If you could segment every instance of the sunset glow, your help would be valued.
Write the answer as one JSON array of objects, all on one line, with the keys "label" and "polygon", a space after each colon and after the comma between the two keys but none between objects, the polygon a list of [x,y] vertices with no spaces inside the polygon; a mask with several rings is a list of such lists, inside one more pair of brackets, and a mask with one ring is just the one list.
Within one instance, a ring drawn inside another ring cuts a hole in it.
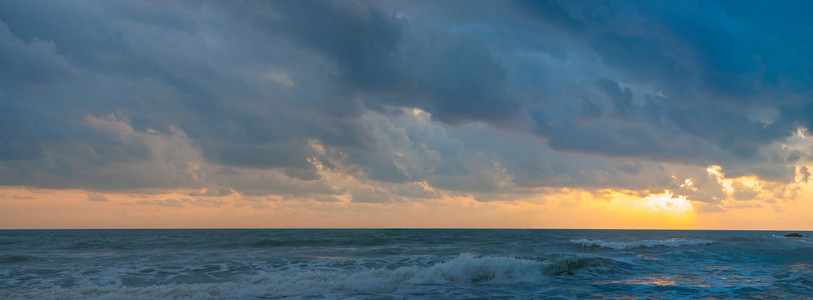
[{"label": "sunset glow", "polygon": [[672,193],[668,191],[664,192],[666,193],[648,196],[640,201],[644,202],[644,206],[656,212],[660,211],[672,213],[691,213],[693,210],[691,203],[687,200],[685,196],[675,196],[674,198]]}]

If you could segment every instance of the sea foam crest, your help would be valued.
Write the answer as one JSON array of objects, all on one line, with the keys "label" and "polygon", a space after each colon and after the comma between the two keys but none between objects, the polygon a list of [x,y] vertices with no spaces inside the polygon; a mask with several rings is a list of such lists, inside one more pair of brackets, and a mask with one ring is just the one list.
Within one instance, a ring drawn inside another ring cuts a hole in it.
[{"label": "sea foam crest", "polygon": [[570,241],[584,248],[605,248],[622,250],[623,249],[649,248],[660,247],[674,247],[689,246],[708,245],[713,243],[712,241],[706,240],[675,239],[661,240],[648,240],[626,241],[608,241],[596,240],[579,239]]},{"label": "sea foam crest", "polygon": [[429,266],[405,266],[393,269],[385,268],[368,270],[352,273],[314,271],[283,275],[275,273],[248,278],[251,284],[275,288],[267,293],[271,295],[280,296],[322,295],[326,293],[339,291],[369,293],[378,293],[411,290],[417,287],[450,284],[474,284],[482,282],[514,283],[519,282],[533,282],[547,279],[551,263],[505,257],[477,257],[471,254],[463,254],[451,260]]},{"label": "sea foam crest", "polygon": [[72,288],[0,290],[0,298],[6,299],[27,298],[68,298],[101,299],[157,298],[191,299],[303,297],[325,297],[329,298],[360,294],[377,295],[384,293],[411,295],[435,291],[439,285],[470,285],[484,283],[510,284],[532,282],[545,282],[552,276],[606,263],[608,259],[574,256],[560,256],[541,261],[520,259],[507,257],[480,257],[470,254],[463,254],[447,261],[427,266],[406,266],[395,268],[370,269],[356,272],[314,271],[290,273],[268,273],[244,277],[230,282],[217,283],[179,284],[138,287],[94,286],[85,286]]}]

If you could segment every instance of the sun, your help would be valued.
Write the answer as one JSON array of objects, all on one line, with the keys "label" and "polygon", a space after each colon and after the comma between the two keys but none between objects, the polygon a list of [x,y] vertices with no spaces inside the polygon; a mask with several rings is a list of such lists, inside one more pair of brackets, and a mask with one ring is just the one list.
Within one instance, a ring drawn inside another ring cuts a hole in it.
[{"label": "sun", "polygon": [[653,211],[659,211],[675,213],[683,213],[692,212],[693,208],[691,202],[686,197],[681,195],[675,196],[668,190],[662,194],[652,194],[640,200],[640,205]]}]

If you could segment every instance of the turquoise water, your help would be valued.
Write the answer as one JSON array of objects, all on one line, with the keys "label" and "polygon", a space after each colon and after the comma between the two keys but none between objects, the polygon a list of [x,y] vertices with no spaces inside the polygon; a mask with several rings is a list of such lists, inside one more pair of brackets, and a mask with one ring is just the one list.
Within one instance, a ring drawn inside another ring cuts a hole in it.
[{"label": "turquoise water", "polygon": [[628,230],[388,230],[256,230],[0,230],[0,299],[141,299],[145,298],[202,299],[349,298],[353,299],[408,298],[412,299],[461,298],[633,298],[646,297],[669,298],[813,298],[813,233],[801,232],[805,238],[785,238],[780,231],[650,231]]}]

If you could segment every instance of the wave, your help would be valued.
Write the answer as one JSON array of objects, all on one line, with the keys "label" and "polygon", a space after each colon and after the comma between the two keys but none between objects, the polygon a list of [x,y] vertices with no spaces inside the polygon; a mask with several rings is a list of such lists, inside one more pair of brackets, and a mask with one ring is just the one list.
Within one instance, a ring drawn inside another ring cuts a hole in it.
[{"label": "wave", "polygon": [[665,240],[648,240],[626,241],[608,241],[596,240],[579,239],[569,241],[575,243],[584,248],[606,248],[620,250],[642,248],[669,247],[696,246],[712,244],[714,242],[707,240],[673,239]]},{"label": "wave", "polygon": [[801,290],[813,291],[813,271],[809,270],[795,270],[777,276],[777,280],[782,283],[797,287],[803,289]]},{"label": "wave", "polygon": [[782,249],[768,248],[748,249],[746,253],[749,253],[759,258],[759,260],[783,264],[789,264],[808,263],[813,261],[813,247],[797,247],[795,248]]},{"label": "wave", "polygon": [[8,254],[10,255],[0,255],[0,264],[11,263],[25,262],[30,261],[36,259],[32,256],[20,255],[12,255]]},{"label": "wave", "polygon": [[720,240],[728,242],[749,242],[754,241],[750,238],[739,236],[730,236],[720,239]]},{"label": "wave", "polygon": [[313,246],[317,246],[325,244],[325,242],[320,240],[299,240],[287,241],[268,239],[270,240],[265,240],[254,242],[251,246],[260,247],[294,247]]},{"label": "wave", "polygon": [[503,285],[530,283],[547,283],[553,275],[571,274],[580,270],[612,264],[614,260],[607,258],[566,255],[551,256],[544,260],[533,260],[505,257],[480,257],[470,254],[462,254],[450,260],[427,266],[414,265],[392,268],[368,269],[356,272],[320,271],[269,273],[237,277],[228,282],[158,285],[134,287],[118,286],[86,286],[57,289],[12,289],[0,290],[0,299],[30,298],[71,298],[94,299],[125,298],[173,298],[178,299],[249,298],[310,297],[336,298],[364,295],[401,295],[405,297],[412,295],[434,298],[448,298],[454,295],[436,294],[439,286],[470,286],[494,284]]},{"label": "wave", "polygon": [[549,275],[565,275],[563,274],[571,275],[575,272],[584,269],[589,269],[603,267],[607,267],[616,264],[621,264],[613,259],[601,257],[587,257],[567,255],[560,255],[553,259],[547,260],[546,261],[545,273]]},{"label": "wave", "polygon": [[388,244],[389,240],[378,238],[358,238],[354,239],[269,239],[258,241],[251,243],[251,246],[256,247],[301,247],[324,246],[379,246]]}]

